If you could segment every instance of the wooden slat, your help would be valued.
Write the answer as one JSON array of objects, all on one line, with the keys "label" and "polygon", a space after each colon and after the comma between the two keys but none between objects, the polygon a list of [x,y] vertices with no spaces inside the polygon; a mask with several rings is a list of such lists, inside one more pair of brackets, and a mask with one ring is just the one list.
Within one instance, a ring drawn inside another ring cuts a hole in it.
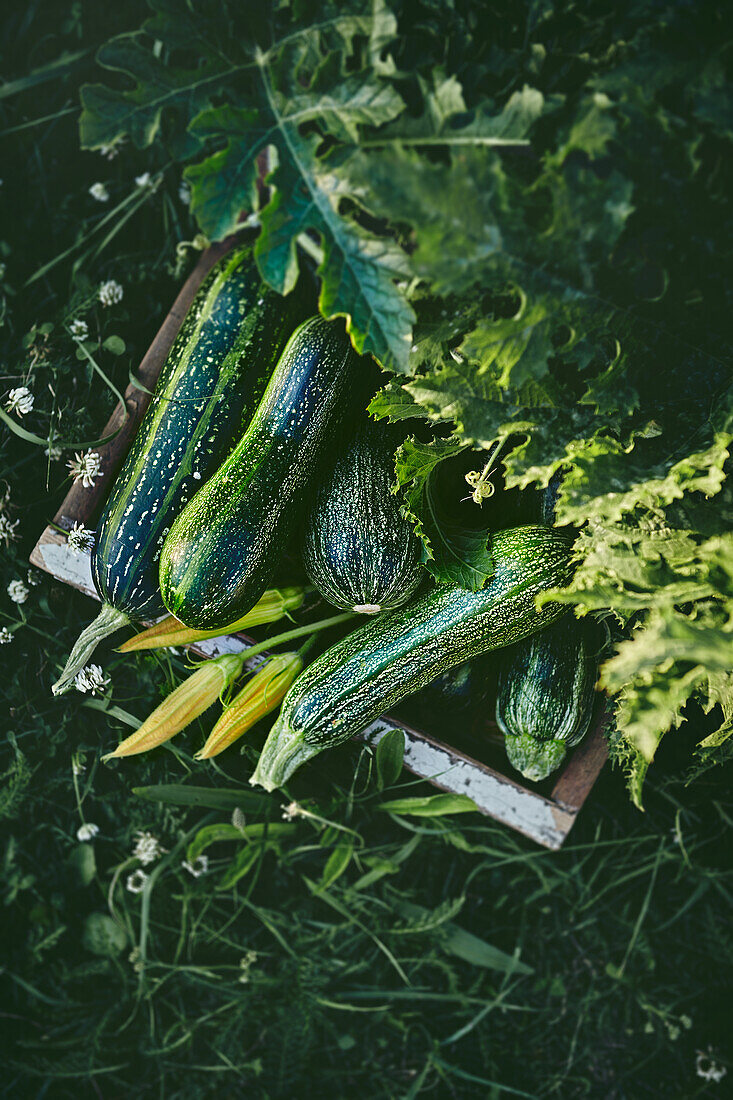
[{"label": "wooden slat", "polygon": [[577,813],[585,801],[608,758],[607,742],[604,730],[607,719],[601,707],[601,712],[593,729],[579,746],[572,751],[551,792],[553,802],[572,813]]}]

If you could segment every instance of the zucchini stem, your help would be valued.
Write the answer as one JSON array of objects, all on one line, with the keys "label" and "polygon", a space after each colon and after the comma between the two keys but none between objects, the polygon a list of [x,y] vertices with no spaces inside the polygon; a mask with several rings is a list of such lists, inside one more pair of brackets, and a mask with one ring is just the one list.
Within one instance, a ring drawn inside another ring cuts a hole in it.
[{"label": "zucchini stem", "polygon": [[307,635],[314,634],[330,627],[359,617],[354,612],[346,612],[314,623],[301,626],[274,636],[245,649],[238,655],[243,662],[263,651]]},{"label": "zucchini stem", "polygon": [[80,634],[71,651],[61,676],[52,687],[52,693],[58,696],[69,689],[76,676],[85,666],[93,654],[98,644],[104,639],[129,623],[129,616],[124,612],[104,603],[98,615]]}]

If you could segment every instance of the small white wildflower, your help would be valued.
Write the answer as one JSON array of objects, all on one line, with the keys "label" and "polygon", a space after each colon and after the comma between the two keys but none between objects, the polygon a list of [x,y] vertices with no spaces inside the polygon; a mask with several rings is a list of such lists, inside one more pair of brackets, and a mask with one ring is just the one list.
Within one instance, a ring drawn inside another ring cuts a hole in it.
[{"label": "small white wildflower", "polygon": [[85,842],[92,840],[99,834],[100,830],[99,826],[97,824],[89,822],[81,825],[78,829],[76,834],[78,841]]},{"label": "small white wildflower", "polygon": [[74,685],[77,691],[81,693],[101,694],[106,686],[110,683],[109,677],[105,676],[101,667],[96,664],[92,664],[83,668],[74,678]]},{"label": "small white wildflower", "polygon": [[71,473],[75,483],[81,480],[83,487],[92,487],[101,470],[101,460],[97,451],[88,451],[83,454],[76,452],[73,460],[67,461],[67,466]]},{"label": "small white wildflower", "polygon": [[143,189],[151,186],[152,178],[150,172],[145,172],[139,176],[135,177],[135,183],[138,188]]},{"label": "small white wildflower", "polygon": [[104,183],[97,182],[89,187],[89,193],[95,200],[103,203],[109,201],[109,194]]},{"label": "small white wildflower", "polygon": [[144,889],[149,877],[142,869],[138,869],[127,877],[126,882],[126,889],[132,893],[140,893]]},{"label": "small white wildflower", "polygon": [[6,404],[6,409],[10,412],[16,412],[20,418],[32,411],[34,404],[34,396],[27,387],[21,386],[10,390]]},{"label": "small white wildflower", "polygon": [[718,1083],[727,1075],[727,1068],[717,1063],[713,1057],[709,1049],[707,1052],[698,1051],[696,1061],[696,1075],[704,1080]]},{"label": "small white wildflower", "polygon": [[191,197],[191,190],[189,184],[184,181],[179,185],[178,194],[179,199],[183,205],[188,206],[190,205]]},{"label": "small white wildflower", "polygon": [[106,307],[118,303],[122,300],[124,292],[122,287],[116,280],[108,280],[100,285],[98,293],[98,298],[102,305]]},{"label": "small white wildflower", "polygon": [[92,548],[94,539],[94,532],[83,525],[76,520],[67,536],[67,545],[73,554],[86,553],[90,552]]},{"label": "small white wildflower", "polygon": [[182,861],[182,867],[194,877],[197,878],[207,873],[209,864],[207,855],[201,855],[191,862],[187,861]]},{"label": "small white wildflower", "polygon": [[250,979],[250,971],[253,965],[257,962],[258,954],[253,950],[248,950],[244,956],[240,960],[240,965],[241,971],[237,981],[243,984],[249,983]]},{"label": "small white wildflower", "polygon": [[303,810],[296,801],[293,801],[287,805],[283,803],[281,807],[282,811],[282,818],[285,820],[290,821],[303,814]]},{"label": "small white wildflower", "polygon": [[143,969],[143,964],[140,955],[139,947],[135,946],[128,956],[128,960],[132,966],[133,972],[140,973]]},{"label": "small white wildflower", "polygon": [[8,628],[4,627],[0,629],[0,645],[10,644],[13,639],[13,635]]},{"label": "small white wildflower", "polygon": [[27,583],[32,587],[37,587],[42,583],[41,578],[37,571],[30,569],[27,572]]},{"label": "small white wildflower", "polygon": [[23,604],[27,599],[29,594],[29,590],[25,584],[19,580],[12,580],[7,587],[7,592],[11,600],[18,605]]},{"label": "small white wildflower", "polygon": [[72,321],[69,326],[69,330],[73,338],[78,341],[82,341],[88,337],[88,327],[87,322],[82,319],[78,318]]},{"label": "small white wildflower", "polygon": [[136,840],[133,852],[133,858],[137,858],[145,867],[153,862],[163,854],[165,850],[160,844],[159,840],[151,833],[147,831],[138,831],[136,834]]},{"label": "small white wildflower", "polygon": [[0,541],[3,541],[8,547],[11,541],[15,540],[20,536],[15,532],[20,520],[11,521],[9,517],[4,513],[0,513]]},{"label": "small white wildflower", "polygon": [[120,146],[121,142],[113,142],[115,143],[101,145],[99,151],[102,156],[109,161],[113,160],[118,154],[120,150]]}]

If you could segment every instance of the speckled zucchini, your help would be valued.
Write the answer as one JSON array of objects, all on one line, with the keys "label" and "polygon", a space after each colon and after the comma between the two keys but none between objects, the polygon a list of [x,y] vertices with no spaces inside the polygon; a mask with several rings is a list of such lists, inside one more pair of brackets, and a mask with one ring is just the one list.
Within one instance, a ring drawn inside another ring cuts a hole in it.
[{"label": "speckled zucchini", "polygon": [[306,760],[359,732],[408,695],[419,690],[445,670],[489,650],[508,645],[554,622],[566,609],[550,602],[537,612],[534,599],[540,592],[566,583],[570,573],[569,541],[557,530],[529,526],[500,532],[491,537],[495,572],[485,588],[475,592],[451,586],[439,586],[407,606],[374,618],[324,653],[299,676],[286,697],[280,715],[268,737],[251,781],[270,789],[281,786]]},{"label": "speckled zucchini", "polygon": [[291,336],[246,433],[223,466],[193,498],[175,522],[165,542],[160,563],[160,589],[168,610],[187,626],[197,629],[217,629],[245,614],[265,590],[294,525],[302,520],[335,430],[348,404],[345,390],[356,361],[342,321],[328,322],[315,316],[302,324]]},{"label": "speckled zucchini", "polygon": [[505,656],[499,675],[496,709],[496,721],[505,736],[506,753],[512,766],[531,781],[540,781],[557,769],[564,759],[568,748],[578,743],[588,731],[593,709],[602,635],[599,625],[591,618],[577,619],[568,612],[561,620],[513,647]]},{"label": "speckled zucchini", "polygon": [[222,462],[242,434],[259,401],[291,330],[303,314],[296,294],[284,298],[267,288],[257,273],[250,245],[227,254],[210,272],[199,291],[164,364],[154,394],[121,471],[115,481],[100,520],[92,556],[93,577],[103,609],[78,640],[53,693],[64,691],[89,659],[99,641],[131,620],[152,618],[165,612],[158,585],[158,558],[165,537],[181,508]]},{"label": "speckled zucchini", "polygon": [[336,607],[371,614],[401,606],[414,594],[424,575],[420,562],[420,546],[409,522],[401,515],[399,499],[390,491],[394,479],[394,453],[399,441],[393,429],[365,418],[345,445],[330,473],[320,485],[306,523],[302,551],[304,565],[312,582],[325,599]]}]

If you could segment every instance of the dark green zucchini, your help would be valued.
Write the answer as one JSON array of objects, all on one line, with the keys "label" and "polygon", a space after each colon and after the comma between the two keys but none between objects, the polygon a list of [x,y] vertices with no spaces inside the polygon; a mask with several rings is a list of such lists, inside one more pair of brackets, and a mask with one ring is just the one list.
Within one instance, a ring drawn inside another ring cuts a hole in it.
[{"label": "dark green zucchini", "polygon": [[569,747],[577,744],[587,732],[592,715],[602,636],[598,624],[591,618],[578,619],[568,612],[561,620],[519,643],[506,653],[499,675],[496,708],[496,721],[505,736],[505,745],[509,761],[522,775],[533,781],[540,781],[556,770],[563,760]]},{"label": "dark green zucchini", "polygon": [[540,527],[523,527],[496,533],[490,542],[496,571],[485,588],[475,592],[451,586],[440,586],[407,606],[376,617],[325,652],[298,677],[286,697],[280,715],[268,737],[251,781],[270,789],[281,786],[306,760],[359,732],[408,695],[413,694],[449,668],[489,650],[508,645],[539,630],[562,615],[565,607],[549,602],[538,612],[534,599],[540,592],[566,583],[570,574],[570,543],[560,532]]},{"label": "dark green zucchini", "polygon": [[345,390],[356,360],[343,324],[313,317],[300,326],[289,340],[249,428],[227,461],[179,515],[164,544],[160,565],[160,589],[168,610],[187,626],[197,629],[217,629],[235,620],[253,606],[267,586],[292,529],[302,519],[334,432],[348,404]]},{"label": "dark green zucchini", "polygon": [[89,659],[99,641],[133,619],[144,620],[165,612],[158,585],[158,561],[163,541],[179,511],[222,462],[242,434],[259,401],[292,328],[303,315],[296,294],[283,298],[265,286],[257,272],[250,245],[227,254],[210,272],[199,291],[164,364],[154,394],[121,471],[115,481],[100,520],[92,556],[94,582],[102,601],[102,610],[77,641],[53,693],[64,691]]},{"label": "dark green zucchini", "polygon": [[399,499],[390,491],[394,479],[394,454],[399,441],[392,428],[365,418],[343,448],[330,473],[320,484],[306,523],[302,551],[305,568],[312,582],[325,599],[336,607],[371,614],[398,607],[411,597],[422,580],[423,572],[420,562],[420,545],[409,522],[401,515]]}]

